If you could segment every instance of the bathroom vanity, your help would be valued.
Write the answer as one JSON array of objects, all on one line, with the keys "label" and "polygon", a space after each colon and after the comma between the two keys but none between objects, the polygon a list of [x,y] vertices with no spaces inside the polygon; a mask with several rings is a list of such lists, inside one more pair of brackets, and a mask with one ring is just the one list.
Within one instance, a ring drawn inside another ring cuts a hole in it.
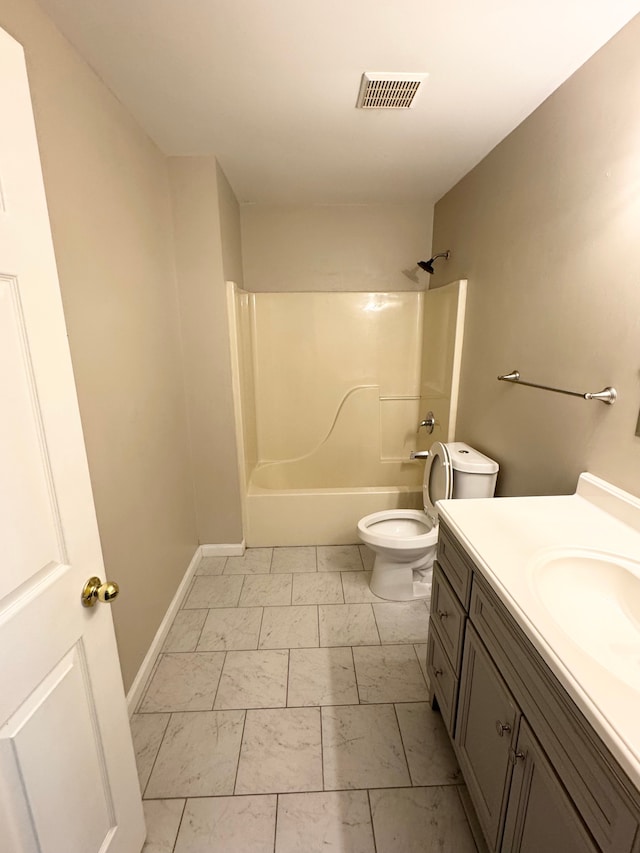
[{"label": "bathroom vanity", "polygon": [[486,843],[490,851],[540,853],[640,853],[640,578],[640,501],[589,475],[581,475],[576,495],[544,498],[518,498],[440,502],[440,534],[433,581],[427,661],[433,707],[441,709]]}]

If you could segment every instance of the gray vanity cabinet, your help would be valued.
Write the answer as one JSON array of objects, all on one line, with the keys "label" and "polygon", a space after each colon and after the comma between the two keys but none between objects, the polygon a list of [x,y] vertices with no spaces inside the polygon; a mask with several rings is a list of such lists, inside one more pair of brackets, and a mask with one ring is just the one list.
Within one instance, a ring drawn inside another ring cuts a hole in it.
[{"label": "gray vanity cabinet", "polygon": [[438,559],[434,565],[431,603],[430,626],[427,647],[427,668],[431,689],[430,699],[433,709],[439,708],[450,736],[454,736],[463,648],[471,593],[472,565],[466,556],[457,546],[453,536],[441,525],[438,546]]},{"label": "gray vanity cabinet", "polygon": [[585,829],[577,812],[526,721],[522,719],[512,760],[513,768],[504,832],[501,849],[502,853],[540,853],[544,851],[560,851],[564,853],[597,853],[597,849]]},{"label": "gray vanity cabinet", "polygon": [[437,560],[434,569],[427,661],[433,709],[441,709],[481,828],[491,853],[640,853],[640,794],[532,644],[455,536],[441,520]]},{"label": "gray vanity cabinet", "polygon": [[520,712],[505,683],[472,627],[468,625],[465,640],[455,741],[458,760],[485,836],[492,850],[497,850],[504,816],[512,769],[512,757],[520,719]]}]

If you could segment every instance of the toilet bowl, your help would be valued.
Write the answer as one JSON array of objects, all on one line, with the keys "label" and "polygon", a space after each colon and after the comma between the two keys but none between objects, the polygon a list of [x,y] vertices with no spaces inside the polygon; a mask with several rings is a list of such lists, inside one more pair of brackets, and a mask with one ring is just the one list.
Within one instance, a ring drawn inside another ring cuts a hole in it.
[{"label": "toilet bowl", "polygon": [[442,443],[436,441],[428,453],[423,482],[423,495],[424,511],[408,509],[387,510],[366,515],[357,524],[360,540],[374,551],[375,559],[370,584],[371,591],[382,599],[404,601],[430,596],[432,567],[436,552],[438,535],[437,501],[452,498],[473,498],[490,497],[494,495],[498,469],[497,463],[462,442]]}]

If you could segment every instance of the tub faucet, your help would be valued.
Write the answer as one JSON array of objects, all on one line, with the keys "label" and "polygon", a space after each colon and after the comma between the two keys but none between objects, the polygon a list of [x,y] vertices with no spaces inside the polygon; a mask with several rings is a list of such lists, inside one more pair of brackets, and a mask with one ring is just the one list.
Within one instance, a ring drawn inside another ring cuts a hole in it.
[{"label": "tub faucet", "polygon": [[427,449],[427,451],[410,451],[410,460],[421,459],[425,459],[429,457],[430,453]]}]

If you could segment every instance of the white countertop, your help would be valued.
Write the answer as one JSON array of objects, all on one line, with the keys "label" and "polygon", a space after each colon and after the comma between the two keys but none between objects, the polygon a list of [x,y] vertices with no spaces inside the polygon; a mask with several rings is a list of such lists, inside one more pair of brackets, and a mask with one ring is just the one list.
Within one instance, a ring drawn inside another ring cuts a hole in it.
[{"label": "white countertop", "polygon": [[[575,495],[563,496],[449,500],[438,502],[438,509],[444,521],[451,527],[510,612],[624,769],[635,786],[640,789],[640,623],[637,652],[632,648],[623,679],[606,665],[608,636],[598,637],[604,652],[596,657],[587,653],[561,627],[557,611],[554,617],[536,588],[532,568],[545,554],[558,549],[587,549],[640,562],[640,500],[589,474],[582,474]],[[569,615],[576,604],[571,595],[559,588]],[[633,614],[640,614],[640,598]]]}]

